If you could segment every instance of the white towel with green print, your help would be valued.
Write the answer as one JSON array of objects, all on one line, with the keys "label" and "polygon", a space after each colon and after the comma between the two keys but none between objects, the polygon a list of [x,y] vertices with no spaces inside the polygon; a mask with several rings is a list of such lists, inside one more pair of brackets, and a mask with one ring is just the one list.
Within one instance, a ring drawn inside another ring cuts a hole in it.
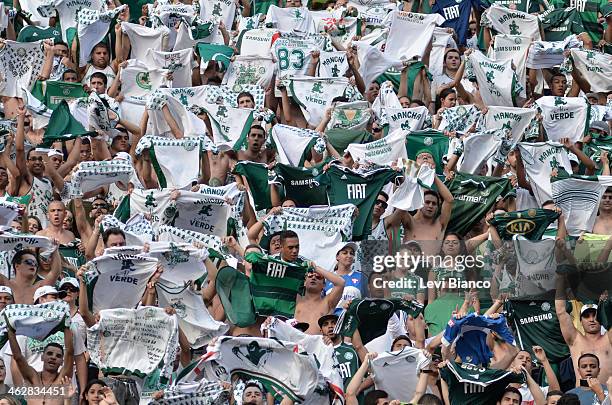
[{"label": "white towel with green print", "polygon": [[[502,106],[514,106],[517,97],[522,90],[516,74],[512,67],[512,60],[499,61],[490,59],[476,49],[475,51],[468,56],[466,64],[468,64],[472,75],[474,75],[478,83],[481,96],[485,105]],[[468,68],[466,67],[466,76],[470,74]]]},{"label": "white towel with green print", "polygon": [[175,286],[182,287],[190,281],[198,279],[208,273],[203,262],[208,258],[209,254],[207,249],[199,249],[188,243],[177,243],[165,241],[159,241],[157,242],[151,242],[148,255],[157,259],[164,269],[160,279],[170,286]]},{"label": "white towel with green print", "polygon": [[243,91],[253,95],[256,109],[263,108],[265,103],[265,94],[264,89],[257,85],[241,85],[239,90],[237,87],[235,90],[225,85],[216,86],[214,85],[203,85],[203,86],[180,88],[162,88],[160,91],[180,101],[185,107],[190,108],[194,106],[201,107],[203,103],[213,104],[220,103],[227,106],[238,107],[237,98],[238,94]]},{"label": "white towel with green print", "polygon": [[168,225],[161,225],[158,229],[158,241],[162,241],[180,243],[201,244],[205,247],[220,252],[224,250],[222,241],[220,237],[212,234],[205,234],[189,230],[182,229]]},{"label": "white towel with green print", "polygon": [[70,309],[68,305],[65,301],[61,300],[37,305],[17,304],[7,305],[3,310],[0,319],[0,344],[4,345],[8,339],[8,332],[7,327],[10,326],[14,330],[16,335],[26,336],[40,341],[44,340],[49,336],[59,331],[63,332],[64,328],[69,327],[71,323]]},{"label": "white towel with green print", "polygon": [[134,174],[134,169],[131,163],[125,160],[119,160],[115,159],[108,161],[88,161],[79,163],[76,170],[73,174],[71,183],[73,196],[81,196],[86,193],[97,189],[102,186],[118,182],[121,182],[127,185]]},{"label": "white towel with green print", "polygon": [[353,102],[337,102],[334,106],[332,111],[330,120],[326,128],[327,130],[336,128],[353,131],[360,131],[365,130],[372,117],[368,101],[355,101]]},{"label": "white towel with green print", "polygon": [[278,124],[271,129],[271,140],[277,151],[277,162],[296,167],[303,166],[307,154],[317,143],[323,145],[323,150],[325,150],[325,141],[321,137],[319,132],[308,129],[304,129],[286,125]]},{"label": "white towel with green print", "polygon": [[325,78],[303,77],[293,77],[290,82],[290,88],[293,99],[300,107],[304,116],[309,124],[316,127],[320,123],[324,116],[326,109],[331,106],[331,102],[333,98],[343,95],[348,85],[348,79],[344,78]]},{"label": "white towel with green print", "polygon": [[165,46],[167,46],[168,38],[170,31],[167,27],[162,26],[155,29],[137,24],[122,22],[121,25],[122,32],[128,36],[130,42],[131,48],[130,54],[132,59],[136,59],[145,62],[147,53],[150,49],[157,51],[166,51]]},{"label": "white towel with green print", "polygon": [[365,144],[359,144],[353,143],[349,144],[346,150],[350,153],[353,160],[364,163],[366,162],[381,165],[389,165],[393,162],[399,159],[408,159],[405,143],[408,131],[399,128],[382,138]]},{"label": "white towel with green print", "polygon": [[395,108],[400,109],[402,107],[396,94],[393,85],[391,81],[386,81],[380,85],[379,93],[372,105],[372,109],[374,113],[379,119],[380,125],[384,125],[388,124],[388,119],[385,110],[387,108]]},{"label": "white towel with green print", "polygon": [[129,218],[125,224],[111,215],[105,215],[100,225],[103,231],[112,228],[119,228],[124,232],[126,241],[126,246],[143,246],[144,244],[152,241],[155,235],[155,233],[150,222],[145,217],[142,213],[138,213]]},{"label": "white towel with green print", "polygon": [[130,59],[127,66],[121,69],[120,73],[121,85],[121,92],[124,98],[132,102],[136,102],[140,103],[144,106],[147,98],[151,93],[166,83],[167,70],[154,68],[141,61],[134,59]]},{"label": "white towel with green print", "polygon": [[109,30],[110,24],[116,16],[128,7],[127,5],[122,5],[109,11],[95,10],[84,8],[78,10],[76,18],[78,31],[79,47],[79,67],[85,67],[89,61],[90,55],[95,45],[101,42],[107,34]]},{"label": "white towel with green print", "polygon": [[246,145],[246,139],[254,118],[254,110],[230,107],[225,105],[213,104],[202,102],[201,108],[207,113],[212,125],[213,136],[213,140],[216,146],[221,150],[228,150],[230,149],[239,150]]},{"label": "white towel with green print", "polygon": [[29,248],[39,248],[46,252],[50,252],[54,250],[54,246],[51,239],[43,236],[23,234],[16,234],[8,232],[4,232],[0,234],[0,251],[4,252],[9,251],[18,251]]},{"label": "white towel with green print", "polygon": [[387,129],[390,133],[399,129],[409,131],[414,131],[422,129],[429,115],[427,107],[421,106],[411,108],[385,108],[385,113],[389,128]]},{"label": "white towel with green print", "polygon": [[274,62],[271,57],[265,58],[257,55],[247,56],[237,55],[229,66],[227,73],[224,76],[224,82],[230,89],[241,91],[243,85],[256,85],[265,89],[270,85],[274,72]]},{"label": "white towel with green print", "polygon": [[164,106],[167,106],[183,137],[195,137],[206,134],[207,132],[204,122],[191,112],[178,100],[166,94],[159,89],[151,94],[147,100],[146,107],[148,111],[148,122],[146,135],[162,136],[174,138],[171,129],[166,120],[162,110]]},{"label": "white towel with green print", "polygon": [[201,233],[211,234],[221,237],[227,236],[228,221],[231,217],[231,211],[230,206],[223,198],[216,195],[197,192],[185,191],[181,191],[180,194],[172,204],[175,208],[175,214],[172,219],[166,223],[181,229],[190,230]]}]

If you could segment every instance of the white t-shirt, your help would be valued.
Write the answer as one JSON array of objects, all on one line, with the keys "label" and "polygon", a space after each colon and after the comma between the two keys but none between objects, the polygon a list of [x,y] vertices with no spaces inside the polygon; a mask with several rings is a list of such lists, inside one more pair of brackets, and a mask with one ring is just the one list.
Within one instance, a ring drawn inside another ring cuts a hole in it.
[{"label": "white t-shirt", "polygon": [[[535,405],[535,401],[526,383],[522,385],[519,388],[520,394],[521,392],[522,400],[521,405]],[[549,389],[548,385],[547,387],[540,387],[540,388],[545,398],[548,393]]]}]

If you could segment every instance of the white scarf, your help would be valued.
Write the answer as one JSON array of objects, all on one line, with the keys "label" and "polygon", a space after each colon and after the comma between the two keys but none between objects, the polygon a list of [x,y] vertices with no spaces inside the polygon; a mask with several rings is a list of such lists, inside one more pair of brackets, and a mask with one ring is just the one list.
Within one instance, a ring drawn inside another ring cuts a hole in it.
[{"label": "white scarf", "polygon": [[475,76],[479,85],[480,94],[485,105],[510,106],[514,105],[516,95],[517,95],[521,85],[517,86],[516,75],[512,67],[512,61],[509,60],[500,62],[488,58],[476,49],[468,58]]},{"label": "white scarf", "polygon": [[164,269],[160,278],[168,287],[183,287],[190,281],[198,279],[207,273],[204,263],[209,254],[208,250],[204,249],[196,249],[192,244],[168,242],[151,242],[148,255],[157,259]]},{"label": "white scarf", "polygon": [[270,52],[272,45],[273,37],[278,31],[274,29],[264,28],[254,29],[241,32],[238,43],[238,47],[242,56],[258,56],[266,58],[271,56]]},{"label": "white scarf", "polygon": [[348,85],[348,80],[345,78],[328,78],[296,77],[291,80],[290,88],[294,99],[299,105],[309,125],[316,127],[322,120],[326,110],[331,104],[332,99],[344,93]]},{"label": "white scarf", "polygon": [[592,92],[607,92],[612,91],[612,56],[607,54],[590,50],[571,49],[571,56],[575,68],[581,73],[583,78],[590,84]]},{"label": "white scarf", "polygon": [[166,94],[172,96],[181,102],[185,107],[189,108],[193,106],[201,107],[205,104],[215,104],[220,101],[224,105],[238,108],[237,99],[238,94],[243,91],[248,92],[253,95],[256,109],[264,108],[265,90],[257,85],[242,85],[240,91],[235,91],[231,88],[225,85],[218,86],[210,85],[181,88],[163,88],[159,90]]},{"label": "white scarf", "polygon": [[530,125],[536,114],[536,110],[532,108],[500,107],[499,106],[489,106],[487,112],[483,117],[483,125],[485,129],[500,129],[509,130],[511,133],[514,145],[522,139],[527,129]]},{"label": "white scarf", "polygon": [[[235,2],[230,0],[199,0],[200,6],[200,19],[203,21],[209,21],[213,20],[218,21],[222,21],[229,30],[233,25],[237,9]],[[215,34],[216,36],[220,34]]]},{"label": "white scarf", "polygon": [[[276,67],[278,79],[288,79],[288,78],[305,76],[311,62],[311,51],[324,49],[325,38],[319,35],[285,35],[273,41],[272,48],[273,55],[277,62]],[[279,93],[276,97],[281,97]]]},{"label": "white scarf", "polygon": [[300,254],[308,259],[314,260],[318,265],[324,268],[333,268],[337,251],[343,246],[343,240],[350,240],[352,236],[352,215],[356,207],[350,203],[331,207],[321,206],[315,206],[308,208],[284,208],[282,214],[269,217],[264,220],[265,231],[266,235],[285,230],[294,230],[302,240],[311,242],[301,245]]},{"label": "white scarf", "polygon": [[463,140],[463,152],[458,163],[458,170],[465,173],[473,174],[477,174],[483,163],[489,160],[498,150],[502,143],[504,130],[490,130],[485,132],[471,134]]},{"label": "white scarf", "polygon": [[542,112],[542,124],[546,132],[548,139],[552,141],[558,141],[562,138],[570,138],[571,142],[578,142],[588,130],[588,117],[590,108],[590,104],[586,98],[582,97],[564,97],[546,96],[538,99],[536,104]]},{"label": "white scarf", "polygon": [[0,251],[17,251],[29,248],[40,248],[46,252],[50,252],[54,250],[54,246],[52,242],[49,238],[43,236],[31,235],[13,234],[9,232],[3,232],[0,236]]},{"label": "white scarf", "polygon": [[[446,19],[439,14],[423,14],[399,11],[392,11],[391,24],[385,49],[385,55],[403,60],[408,60],[415,56],[422,58],[432,38],[436,25],[441,25]],[[409,41],[405,40],[410,37]]]},{"label": "white scarf", "polygon": [[161,225],[158,230],[158,240],[177,243],[185,242],[183,243],[193,243],[198,242],[202,244],[207,248],[220,252],[223,245],[220,237],[215,235],[203,234],[188,230],[181,229],[167,225]]},{"label": "white scarf", "polygon": [[[121,92],[125,99],[128,99],[133,102],[137,102],[144,105],[149,94],[165,84],[167,72],[169,71],[150,67],[145,63],[134,59],[130,59],[126,67],[122,68],[120,73],[121,85]],[[138,123],[138,121],[130,121]]]},{"label": "white scarf", "polygon": [[127,184],[135,173],[131,163],[124,160],[112,160],[110,161],[90,161],[82,162],[77,166],[77,170],[73,173],[72,180],[72,190],[75,196],[81,196],[86,193],[105,185],[120,182]]},{"label": "white scarf", "polygon": [[495,36],[495,40],[494,45],[490,54],[490,58],[498,62],[503,61],[513,61],[518,79],[519,82],[523,88],[523,90],[520,95],[526,98],[526,68],[527,54],[532,40],[528,37],[500,34]]},{"label": "white scarf", "polygon": [[2,68],[2,73],[0,76],[0,95],[10,97],[20,97],[22,92],[22,87],[30,91],[41,72],[45,57],[42,47],[42,41],[27,43],[21,43],[7,40],[0,52],[0,65]]},{"label": "white scarf", "polygon": [[434,77],[444,75],[444,56],[453,34],[447,32],[445,28],[435,27],[434,30],[432,40],[432,48],[430,54],[429,71]]},{"label": "white scarf", "polygon": [[115,212],[115,217],[128,219],[137,213],[141,213],[150,215],[151,221],[155,230],[161,224],[166,222],[174,216],[174,212],[170,209],[170,198],[171,190],[159,190],[153,189],[147,190],[135,188],[132,193],[126,196]]},{"label": "white scarf", "polygon": [[271,5],[268,10],[266,17],[265,23],[274,26],[281,34],[286,33],[300,32],[303,33],[316,33],[316,28],[308,7],[299,7],[281,8],[275,5]]},{"label": "white scarf", "polygon": [[517,35],[531,38],[535,41],[541,41],[539,26],[539,21],[538,16],[529,14],[518,10],[512,10],[495,3],[484,12],[485,18],[481,24],[492,28],[500,34]]},{"label": "white scarf", "polygon": [[372,117],[368,101],[355,101],[353,102],[337,102],[334,106],[331,114],[331,118],[326,128],[328,130],[336,128],[353,131],[364,131]]},{"label": "white scarf", "polygon": [[106,230],[110,228],[119,228],[124,232],[126,241],[126,246],[142,246],[146,243],[150,243],[155,235],[150,222],[146,219],[142,213],[137,213],[127,220],[126,223],[122,223],[116,218],[111,215],[105,215],[101,223],[102,230]]},{"label": "white scarf", "polygon": [[146,135],[173,137],[171,130],[165,119],[162,108],[167,105],[175,121],[184,137],[196,137],[207,133],[205,123],[191,112],[187,110],[181,102],[173,97],[170,97],[159,88],[149,96],[146,106],[149,115]]},{"label": "white scarf", "polygon": [[109,11],[101,11],[89,9],[82,9],[78,11],[77,19],[79,46],[79,67],[83,67],[87,65],[91,52],[96,44],[100,43],[104,38],[108,32],[112,20],[120,13],[128,7],[126,4]]},{"label": "white scarf", "polygon": [[348,61],[346,56],[346,52],[320,52],[318,70],[318,77],[343,77],[349,68]]},{"label": "white scarf", "polygon": [[146,306],[136,309],[120,309],[104,310],[100,312],[100,322],[88,329],[87,338],[88,348],[92,361],[104,373],[115,371],[124,374],[133,374],[141,378],[161,367],[161,378],[170,379],[178,347],[178,323],[176,315],[168,315],[163,308]]},{"label": "white scarf", "polygon": [[357,144],[353,143],[349,144],[346,150],[350,153],[352,158],[356,161],[361,162],[368,162],[380,165],[387,165],[399,159],[407,159],[407,153],[405,145],[406,139],[408,132],[400,128],[395,130],[385,137],[365,144]]},{"label": "white scarf", "polygon": [[563,53],[565,49],[568,49],[582,46],[582,42],[574,35],[566,37],[563,41],[536,41],[531,44],[528,54],[526,66],[529,68],[538,69],[555,67],[562,64],[564,59]]},{"label": "white scarf", "polygon": [[399,59],[381,52],[378,48],[371,46],[364,41],[354,41],[353,45],[357,46],[358,58],[360,65],[359,71],[367,87],[379,76],[385,72],[390,68],[394,68],[400,70],[403,68],[403,62]]},{"label": "white scarf", "polygon": [[320,133],[316,131],[307,129],[303,129],[281,124],[278,124],[272,127],[271,136],[272,141],[275,146],[278,155],[277,162],[296,167],[303,166],[304,160],[307,153],[314,145],[320,137]]},{"label": "white scarf", "polygon": [[175,309],[180,327],[191,347],[195,349],[209,343],[214,338],[225,334],[228,330],[229,326],[222,322],[215,321],[210,314],[205,306],[201,295],[195,292],[188,286],[167,286],[163,281],[156,284],[156,289],[160,307],[164,308],[171,307]]},{"label": "white scarf", "polygon": [[396,94],[393,85],[391,81],[386,81],[380,85],[379,93],[372,105],[372,109],[377,117],[378,117],[381,125],[388,124],[388,119],[385,111],[385,107],[392,108],[401,109],[402,107]]},{"label": "white scarf", "polygon": [[213,38],[213,32],[217,30],[217,25],[212,22],[206,22],[211,25],[209,25],[210,34],[206,37],[201,39],[194,39],[193,36],[190,25],[183,21],[181,21],[177,30],[175,43],[174,44],[173,51],[180,51],[186,49],[191,49],[195,47],[199,42],[210,43]]},{"label": "white scarf", "polygon": [[385,114],[389,127],[389,132],[393,132],[399,129],[406,131],[413,131],[422,129],[429,114],[427,107],[421,106],[411,108],[385,108]]},{"label": "white scarf", "polygon": [[224,82],[229,88],[236,89],[241,89],[243,85],[256,85],[265,89],[270,85],[274,71],[274,62],[272,58],[266,58],[258,56],[247,56],[237,55],[230,65],[227,72],[224,76]]},{"label": "white scarf", "polygon": [[429,166],[425,165],[419,167],[418,172],[413,160],[411,166],[405,170],[404,182],[401,184],[389,199],[389,206],[397,208],[406,211],[412,211],[422,208],[424,204],[424,186],[429,188],[433,184],[436,174]]},{"label": "white scarf", "polygon": [[214,195],[188,191],[181,191],[180,196],[175,200],[176,208],[176,214],[172,222],[173,226],[178,228],[202,233],[211,234],[221,237],[227,236],[227,222],[230,217],[231,211],[228,203],[222,198]]},{"label": "white scarf", "polygon": [[548,239],[535,241],[529,240],[521,236],[517,235],[513,240],[517,263],[516,288],[515,293],[512,297],[522,297],[537,296],[555,289],[556,271],[557,266],[555,256],[555,239]]},{"label": "white scarf", "polygon": [[164,52],[152,49],[149,49],[146,53],[145,59],[146,63],[153,67],[160,69],[167,69],[172,75],[172,87],[190,87],[192,83],[193,55],[193,49],[187,49],[171,52]]},{"label": "white scarf", "polygon": [[166,27],[160,27],[156,29],[151,28],[132,23],[122,22],[121,26],[122,32],[126,34],[130,40],[131,50],[131,59],[136,59],[142,61],[146,61],[149,50],[162,51],[166,51],[164,43],[167,44],[169,31]]},{"label": "white scarf", "polygon": [[5,343],[7,338],[7,322],[14,331],[16,335],[26,336],[37,340],[42,341],[51,335],[59,331],[63,332],[64,328],[69,327],[71,323],[70,310],[69,305],[65,302],[60,300],[38,305],[15,304],[7,305],[2,312],[2,317],[0,320],[0,342]]},{"label": "white scarf", "polygon": [[67,42],[67,36],[66,34],[68,29],[77,27],[77,15],[80,9],[87,9],[101,11],[104,9],[105,4],[100,0],[44,0],[39,3],[37,10],[42,17],[50,18],[55,16],[55,9],[59,17],[63,40]]},{"label": "white scarf", "polygon": [[97,312],[104,309],[123,308],[134,308],[140,301],[146,289],[147,283],[157,268],[158,260],[154,258],[133,254],[112,254],[98,257],[89,262],[90,269],[87,273],[88,287],[92,289],[93,294],[92,301],[93,311]]},{"label": "white scarf", "polygon": [[[161,137],[144,136],[140,140],[137,146],[136,155],[140,155],[145,149],[149,149],[149,153],[152,158],[152,164],[157,176],[161,188],[171,188],[182,189],[191,186],[193,182],[197,181],[199,173],[200,153],[206,141],[206,137],[197,138],[193,137],[177,139],[172,139]],[[208,150],[212,147],[212,143],[208,140]]]},{"label": "white scarf", "polygon": [[212,125],[213,136],[213,140],[216,146],[221,150],[233,149],[238,150],[242,148],[246,143],[246,138],[253,123],[253,114],[254,110],[249,109],[235,108],[223,105],[215,104],[202,103],[202,107],[207,113]]}]

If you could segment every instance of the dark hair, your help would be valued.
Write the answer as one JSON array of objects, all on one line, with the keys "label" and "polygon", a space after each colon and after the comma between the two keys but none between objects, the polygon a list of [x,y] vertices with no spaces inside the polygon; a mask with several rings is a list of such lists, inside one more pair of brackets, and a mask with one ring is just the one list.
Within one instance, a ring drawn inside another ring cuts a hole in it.
[{"label": "dark hair", "polygon": [[284,245],[285,241],[285,240],[294,238],[299,239],[299,237],[297,233],[291,230],[286,230],[282,232],[280,236],[281,245]]},{"label": "dark hair", "polygon": [[581,403],[579,398],[577,394],[567,393],[569,394],[565,394],[557,401],[557,405],[580,405]]},{"label": "dark hair", "polygon": [[11,263],[14,269],[16,264],[21,264],[22,260],[25,255],[30,255],[34,256],[36,261],[39,266],[40,264],[39,259],[37,254],[30,250],[26,249],[22,250],[19,250],[13,257]]},{"label": "dark hair", "polygon": [[119,228],[113,227],[114,228],[109,228],[105,230],[102,234],[102,239],[105,246],[108,240],[111,235],[121,235],[125,240],[125,235],[124,231]]},{"label": "dark hair", "polygon": [[91,54],[92,56],[96,49],[101,47],[105,48],[108,53],[110,54],[110,49],[107,43],[103,42],[98,42],[92,49]]},{"label": "dark hair", "polygon": [[29,160],[31,154],[34,153],[39,153],[41,152],[37,152],[35,148],[33,147],[27,151],[26,154],[26,160]]},{"label": "dark hair", "polygon": [[547,399],[552,396],[559,395],[559,396],[563,396],[563,392],[559,390],[553,390],[548,392],[546,396]]},{"label": "dark hair", "polygon": [[332,103],[337,102],[349,102],[349,99],[347,97],[343,96],[338,96],[332,99]]},{"label": "dark hair", "polygon": [[297,201],[295,199],[288,197],[286,197],[282,199],[281,204],[281,206],[284,202],[289,201],[293,201],[296,206],[297,206]]},{"label": "dark hair", "polygon": [[364,405],[376,405],[378,400],[379,399],[383,399],[388,398],[388,394],[385,391],[381,390],[373,390],[366,394],[364,400]]},{"label": "dark hair", "polygon": [[263,252],[263,250],[261,246],[257,244],[248,244],[244,249],[244,251],[247,251],[249,249],[255,248],[259,250],[261,252]]},{"label": "dark hair", "polygon": [[460,54],[459,50],[452,48],[448,48],[450,49],[446,50],[444,57],[444,61],[446,61],[446,59],[449,53],[453,53],[453,52],[458,54],[460,59],[461,57],[461,52]]},{"label": "dark hair", "polygon": [[266,131],[264,127],[258,124],[251,126],[251,128],[249,130],[249,135],[253,129],[256,129],[261,130],[264,134],[265,137],[266,135]]},{"label": "dark hair", "polygon": [[425,106],[425,104],[422,100],[418,99],[413,99],[412,101],[411,99],[411,104],[416,104],[420,106]]},{"label": "dark hair", "polygon": [[94,72],[90,77],[90,83],[92,78],[98,78],[102,80],[105,86],[107,86],[108,80],[107,76],[104,73],[100,72]]},{"label": "dark hair", "polygon": [[[467,251],[467,247],[465,241],[461,235],[455,232],[446,232],[442,240],[443,242],[449,236],[453,236],[457,237],[459,241],[460,249],[459,255],[467,256],[468,252]],[[444,257],[443,248],[443,243],[440,249],[440,255]]]},{"label": "dark hair", "polygon": [[58,343],[54,342],[49,342],[44,348],[43,353],[50,347],[54,347],[59,349],[63,352],[62,353],[64,352],[64,348]]},{"label": "dark hair", "polygon": [[387,193],[383,191],[380,191],[378,195],[380,196],[381,194],[384,198],[385,196],[386,201],[390,200],[389,199],[389,197]]},{"label": "dark hair", "polygon": [[86,396],[90,388],[94,385],[99,385],[103,387],[107,387],[107,384],[103,381],[99,379],[93,379],[88,382],[84,388],[82,394],[82,399],[88,403],[87,399],[86,401]]},{"label": "dark hair", "polygon": [[410,338],[406,335],[400,335],[394,339],[391,346],[391,350],[393,350],[393,345],[394,347],[395,343],[401,340],[405,340],[409,342],[411,347],[413,346],[413,344]]},{"label": "dark hair", "polygon": [[443,405],[443,404],[442,400],[435,395],[433,394],[427,393],[422,396],[421,397],[418,402],[418,405]]},{"label": "dark hair", "polygon": [[427,188],[424,192],[424,197],[428,195],[432,195],[435,196],[439,207],[440,205],[440,197],[439,193],[434,190],[428,189]]},{"label": "dark hair", "polygon": [[552,83],[553,79],[556,77],[561,77],[565,79],[567,79],[565,75],[566,74],[564,74],[557,70],[555,70],[552,74],[550,78],[550,83]]},{"label": "dark hair", "polygon": [[72,73],[77,74],[77,72],[75,70],[71,69],[66,69],[62,74],[62,79],[64,79],[64,75],[68,73]]},{"label": "dark hair", "polygon": [[250,92],[242,91],[244,92],[240,92],[237,96],[237,101],[244,97],[248,97],[254,104],[254,97]]},{"label": "dark hair", "polygon": [[519,404],[522,403],[522,395],[518,389],[510,386],[507,386],[504,391],[499,398],[500,401],[504,396],[506,393],[510,393],[517,394],[519,397]]},{"label": "dark hair", "polygon": [[599,368],[600,364],[600,361],[598,357],[595,354],[591,353],[584,353],[579,357],[577,363],[576,363],[579,367],[580,362],[583,358],[587,358],[589,357],[593,358],[597,361],[597,365]]},{"label": "dark hair", "polygon": [[33,215],[30,215],[29,214],[28,219],[32,219],[36,221],[38,226],[39,230],[42,230],[42,224],[38,217],[37,217]]},{"label": "dark hair", "polygon": [[437,111],[441,108],[442,104],[442,100],[444,99],[451,94],[456,94],[456,91],[452,88],[447,88],[443,90],[442,90],[435,100],[435,111]]}]

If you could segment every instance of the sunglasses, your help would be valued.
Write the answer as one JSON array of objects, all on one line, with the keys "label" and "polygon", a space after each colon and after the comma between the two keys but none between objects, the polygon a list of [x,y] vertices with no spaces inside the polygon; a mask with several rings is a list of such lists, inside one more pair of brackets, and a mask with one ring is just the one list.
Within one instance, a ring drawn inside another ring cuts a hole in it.
[{"label": "sunglasses", "polygon": [[72,287],[63,287],[59,290],[62,291],[64,291],[74,293],[78,292],[80,291],[76,288]]},{"label": "sunglasses", "polygon": [[388,203],[384,201],[380,200],[377,200],[375,204],[376,205],[380,205],[384,208],[386,209],[388,207]]},{"label": "sunglasses", "polygon": [[375,132],[382,132],[382,128],[376,127],[375,129],[373,126],[372,131]]},{"label": "sunglasses", "polygon": [[38,262],[32,259],[26,259],[21,262],[21,264],[25,264],[29,266],[38,267]]},{"label": "sunglasses", "polygon": [[108,207],[108,205],[106,204],[92,204],[92,208],[95,209],[107,209]]}]

